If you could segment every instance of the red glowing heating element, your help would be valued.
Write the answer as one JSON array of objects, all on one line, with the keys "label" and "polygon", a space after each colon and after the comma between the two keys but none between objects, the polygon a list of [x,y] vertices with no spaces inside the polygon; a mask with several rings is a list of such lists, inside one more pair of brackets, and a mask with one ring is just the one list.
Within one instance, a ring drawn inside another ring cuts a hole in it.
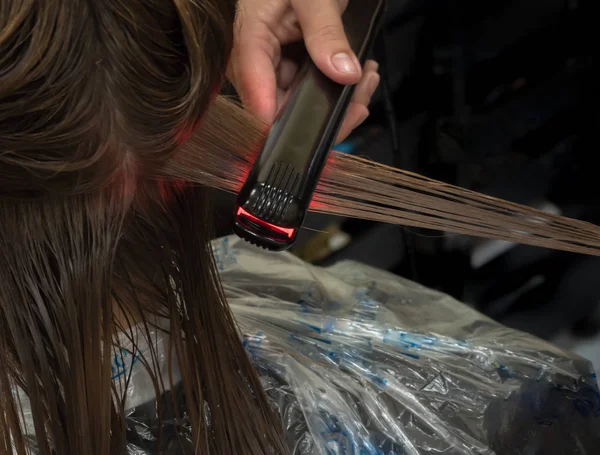
[{"label": "red glowing heating element", "polygon": [[236,218],[242,216],[246,218],[250,221],[258,225],[275,233],[280,234],[286,235],[289,239],[293,239],[296,229],[292,228],[286,228],[275,225],[267,222],[253,215],[245,210],[241,207],[238,207],[236,214]]}]

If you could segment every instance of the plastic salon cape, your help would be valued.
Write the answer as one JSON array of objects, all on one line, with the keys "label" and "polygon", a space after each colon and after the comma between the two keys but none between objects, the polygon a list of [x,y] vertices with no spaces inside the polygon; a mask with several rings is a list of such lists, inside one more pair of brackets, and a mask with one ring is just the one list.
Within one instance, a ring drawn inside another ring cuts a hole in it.
[{"label": "plastic salon cape", "polygon": [[[342,262],[330,268],[312,267],[288,253],[271,253],[258,249],[232,236],[214,242],[214,251],[226,295],[244,335],[242,340],[261,378],[266,391],[283,422],[293,455],[540,454],[600,454],[600,400],[595,376],[588,362],[531,336],[497,324],[450,297],[385,272],[352,262]],[[148,388],[134,362],[123,361],[116,364],[116,382],[122,372],[133,367],[130,391],[130,454],[155,453],[154,403],[144,404],[144,395],[152,397],[155,392]],[[189,436],[188,427],[173,424],[169,431]],[[163,453],[180,453],[175,448],[167,442]]]},{"label": "plastic salon cape", "polygon": [[[588,362],[531,336],[501,326],[450,297],[385,272],[352,262],[342,262],[330,268],[312,267],[288,253],[267,253],[231,236],[214,242],[214,251],[228,300],[244,334],[243,341],[268,395],[282,422],[293,455],[508,454],[513,455],[600,454],[600,400],[595,376]],[[129,355],[115,356],[113,380],[118,383],[127,372],[132,374],[127,394],[129,454],[156,454],[157,421],[154,391],[146,373]],[[161,454],[190,453],[180,444],[190,437],[189,427],[164,415]],[[157,336],[158,350],[167,342]]]}]

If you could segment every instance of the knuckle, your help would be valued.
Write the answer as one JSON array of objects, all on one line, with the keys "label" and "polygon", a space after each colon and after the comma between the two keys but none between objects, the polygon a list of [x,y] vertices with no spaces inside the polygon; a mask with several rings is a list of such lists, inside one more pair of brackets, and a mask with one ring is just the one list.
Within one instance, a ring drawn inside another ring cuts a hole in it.
[{"label": "knuckle", "polygon": [[332,24],[324,24],[319,27],[316,31],[314,38],[317,40],[327,42],[342,41],[344,36],[342,29],[338,25]]},{"label": "knuckle", "polygon": [[344,12],[346,9],[348,5],[349,0],[337,0],[337,2],[341,12]]}]

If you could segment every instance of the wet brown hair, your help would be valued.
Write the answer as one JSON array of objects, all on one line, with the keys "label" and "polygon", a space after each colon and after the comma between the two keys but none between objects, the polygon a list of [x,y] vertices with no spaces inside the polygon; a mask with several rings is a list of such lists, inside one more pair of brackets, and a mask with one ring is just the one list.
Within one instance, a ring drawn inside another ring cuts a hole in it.
[{"label": "wet brown hair", "polygon": [[[355,156],[332,152],[315,193],[310,207],[311,211],[402,225],[496,239],[591,255],[600,255],[600,227],[471,191]],[[267,127],[226,99],[220,98],[202,121],[208,129],[219,129],[226,141],[197,132],[161,170],[163,177],[200,183],[234,193],[240,190],[265,138]]]},{"label": "wet brown hair", "polygon": [[[192,435],[178,449],[186,454],[286,454],[280,423],[270,407],[241,344],[239,334],[220,286],[210,250],[210,208],[204,185],[237,192],[263,140],[267,128],[226,98],[212,99],[221,82],[230,49],[235,9],[233,0],[75,0],[67,2],[28,0],[0,0],[0,333],[0,453],[28,454],[33,446],[41,454],[126,454],[125,395],[111,380],[111,346],[119,350],[118,333],[134,338],[132,325],[148,336],[158,318],[167,318],[175,363],[179,365]],[[501,201],[353,157],[333,155],[315,196],[312,210],[517,241],[597,255],[600,244],[599,228]],[[157,354],[150,349],[140,362],[153,376],[157,395],[173,384],[162,384],[157,369]],[[35,440],[24,429],[23,396],[30,402]],[[200,122],[200,126],[182,148],[177,148]]]},{"label": "wet brown hair", "polygon": [[[203,188],[153,178],[203,116],[222,80],[231,46],[236,4],[231,0],[76,0],[65,2],[26,0],[0,0],[0,284],[0,454],[126,454],[125,396],[111,380],[111,357],[119,345],[118,333],[134,340],[133,325],[148,334],[158,318],[167,318],[174,357],[169,363],[180,368],[186,403],[184,416],[192,430],[189,440],[180,441],[178,452],[204,454],[257,454],[286,453],[280,422],[272,411],[240,341],[240,336],[222,292],[210,249],[210,208]],[[160,384],[155,351],[149,349],[141,363],[153,377],[157,395],[174,384]],[[24,401],[30,404],[34,436],[25,428]],[[201,129],[210,136],[220,132]]]}]

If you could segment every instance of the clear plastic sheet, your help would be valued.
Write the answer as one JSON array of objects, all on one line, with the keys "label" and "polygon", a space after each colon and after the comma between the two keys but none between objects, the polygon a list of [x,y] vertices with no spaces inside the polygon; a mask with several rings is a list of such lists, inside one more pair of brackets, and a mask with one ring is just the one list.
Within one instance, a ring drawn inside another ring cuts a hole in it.
[{"label": "clear plastic sheet", "polygon": [[529,335],[503,327],[448,296],[383,271],[352,262],[343,262],[326,269],[311,267],[291,255],[264,252],[233,237],[215,242],[215,253],[228,299],[244,334],[244,343],[283,422],[293,454],[377,455],[432,454],[600,454],[600,397],[594,372],[588,362]]},{"label": "clear plastic sheet", "polygon": [[[503,327],[446,295],[379,270],[348,261],[326,269],[309,266],[288,253],[271,253],[258,249],[232,236],[214,242],[214,252],[226,294],[242,331],[243,341],[275,410],[280,414],[293,455],[509,454],[513,455],[600,454],[600,398],[596,378],[588,362],[531,336]],[[193,454],[189,427],[175,416],[171,406],[174,401],[184,410],[184,398],[179,387],[163,392],[161,447],[156,447],[159,431],[153,392],[135,355],[115,356],[115,383],[128,376],[128,454]],[[156,348],[160,363],[165,361],[166,334],[152,333],[151,344]]]}]

